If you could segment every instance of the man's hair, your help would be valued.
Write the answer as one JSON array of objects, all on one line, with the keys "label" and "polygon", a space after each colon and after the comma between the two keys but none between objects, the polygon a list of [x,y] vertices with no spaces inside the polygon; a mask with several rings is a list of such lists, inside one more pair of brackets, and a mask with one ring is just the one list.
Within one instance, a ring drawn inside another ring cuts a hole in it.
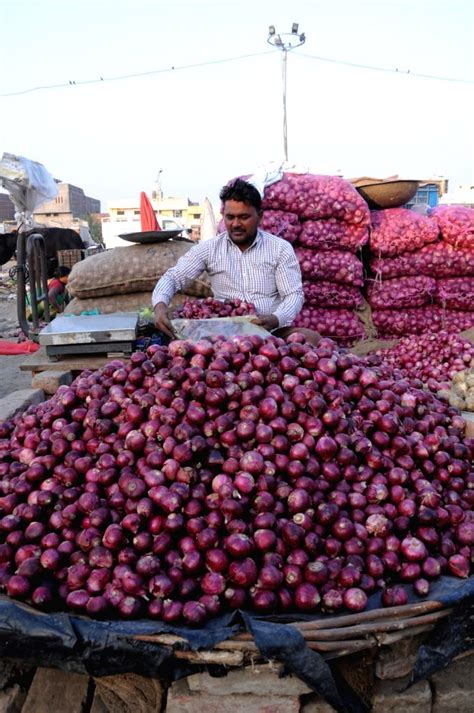
[{"label": "man's hair", "polygon": [[71,271],[71,268],[67,266],[59,266],[57,269],[56,273],[58,278],[65,277],[69,275]]},{"label": "man's hair", "polygon": [[220,193],[220,198],[223,204],[228,200],[232,200],[244,203],[253,207],[258,211],[261,211],[262,198],[259,192],[255,186],[239,178],[223,187]]}]

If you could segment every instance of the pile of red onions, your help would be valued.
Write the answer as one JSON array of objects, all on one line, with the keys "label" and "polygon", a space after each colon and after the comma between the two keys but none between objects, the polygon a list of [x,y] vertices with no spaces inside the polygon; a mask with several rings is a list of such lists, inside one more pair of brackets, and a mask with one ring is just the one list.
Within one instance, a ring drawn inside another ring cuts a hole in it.
[{"label": "pile of red onions", "polygon": [[422,307],[416,307],[398,311],[394,309],[373,309],[372,314],[373,322],[377,329],[380,337],[387,335],[397,335],[402,336],[429,333],[436,333],[440,331],[447,331],[453,333],[459,333],[474,326],[474,311],[450,310],[437,306],[426,306]]},{"label": "pile of red onions", "polygon": [[377,350],[376,354],[388,365],[399,369],[404,377],[419,379],[433,391],[448,389],[452,379],[456,373],[465,369],[474,364],[474,344],[467,340],[445,331],[434,334],[426,334],[419,336],[403,337],[393,348]]},{"label": "pile of red onions", "polygon": [[363,245],[367,243],[369,235],[367,225],[363,222],[358,224],[354,224],[339,220],[336,218],[327,218],[319,220],[310,220],[304,221],[299,239],[298,244],[304,247],[316,250],[345,250],[356,253]]},{"label": "pile of red onions", "polygon": [[69,387],[61,386],[55,396],[0,425],[0,587],[9,595],[44,609],[63,608],[93,616],[147,617],[196,625],[226,609],[249,608],[257,612],[364,610],[369,594],[381,588],[386,606],[406,603],[405,582],[423,596],[440,573],[468,577],[473,543],[474,440],[463,437],[465,423],[457,410],[427,391],[366,366],[363,360],[338,349],[332,340],[322,340],[317,347],[305,344],[302,335],[293,335],[286,341],[277,338],[239,337],[192,343],[180,340],[133,354],[127,366],[115,360],[97,371],[85,371]]},{"label": "pile of red onions", "polygon": [[399,309],[417,307],[433,303],[436,293],[437,285],[435,279],[422,275],[396,278],[385,280],[375,280],[368,285],[367,290],[367,297],[371,306],[376,309]]},{"label": "pile of red onions", "polygon": [[217,317],[223,318],[226,317],[250,315],[256,315],[255,306],[240,299],[230,299],[222,301],[209,297],[201,300],[192,298],[186,298],[182,306],[177,309],[173,314],[173,318],[202,319]]},{"label": "pile of red onions", "polygon": [[432,217],[437,221],[442,239],[457,248],[464,248],[472,251],[474,248],[474,209],[469,207],[456,205],[448,206],[437,206],[431,213]]},{"label": "pile of red onions", "polygon": [[412,210],[401,207],[384,209],[371,212],[371,224],[369,246],[372,252],[379,256],[392,257],[417,250],[427,244],[432,243],[438,239],[439,230],[437,222],[432,218],[421,215]]}]

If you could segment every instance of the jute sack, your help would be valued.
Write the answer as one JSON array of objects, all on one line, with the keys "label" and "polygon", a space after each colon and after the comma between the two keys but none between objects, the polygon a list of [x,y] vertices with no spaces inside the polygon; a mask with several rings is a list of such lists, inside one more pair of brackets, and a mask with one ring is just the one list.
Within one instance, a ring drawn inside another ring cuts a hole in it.
[{"label": "jute sack", "polygon": [[[75,264],[69,276],[68,289],[72,296],[82,298],[96,297],[152,291],[158,279],[170,268],[193,246],[189,243],[169,241],[165,243],[120,247],[105,251],[89,257]],[[198,297],[204,297],[211,294],[209,282],[204,272],[199,278],[188,285],[186,294]]]},{"label": "jute sack", "polygon": [[[64,314],[80,315],[83,311],[98,310],[100,314],[107,314],[115,312],[137,312],[151,306],[151,291],[142,292],[81,299],[81,298],[74,297],[64,310]],[[179,293],[175,295],[170,304],[170,311],[182,305],[186,296]]]}]

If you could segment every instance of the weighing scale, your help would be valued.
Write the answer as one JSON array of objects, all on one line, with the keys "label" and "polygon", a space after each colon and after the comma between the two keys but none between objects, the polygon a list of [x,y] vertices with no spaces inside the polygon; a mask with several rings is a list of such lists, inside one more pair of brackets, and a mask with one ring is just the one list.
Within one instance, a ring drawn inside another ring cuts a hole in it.
[{"label": "weighing scale", "polygon": [[69,316],[59,315],[39,333],[39,344],[45,347],[47,356],[57,358],[67,355],[104,353],[112,356],[129,355],[132,351],[137,336],[138,316],[136,312],[132,313],[118,312],[113,314]]}]

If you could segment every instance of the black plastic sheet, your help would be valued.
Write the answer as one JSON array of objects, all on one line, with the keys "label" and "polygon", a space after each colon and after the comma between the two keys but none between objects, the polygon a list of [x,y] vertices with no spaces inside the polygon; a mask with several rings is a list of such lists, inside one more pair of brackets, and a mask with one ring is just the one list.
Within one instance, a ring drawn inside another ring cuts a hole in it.
[{"label": "black plastic sheet", "polygon": [[[64,613],[48,613],[40,612],[25,604],[0,596],[0,657],[28,661],[33,665],[46,666],[97,676],[134,672],[147,676],[177,679],[197,669],[176,664],[171,647],[135,640],[136,635],[170,633],[184,638],[192,650],[208,649],[244,630],[251,632],[262,657],[282,662],[286,670],[297,676],[341,713],[362,713],[366,708],[360,699],[320,655],[308,648],[302,635],[295,627],[287,625],[290,621],[321,619],[324,615],[315,616],[290,614],[272,617],[258,616],[248,612],[236,611],[211,620],[199,628],[173,626],[149,620],[115,621],[96,620]],[[420,650],[412,679],[414,683],[445,667],[456,655],[474,646],[473,618],[474,576],[464,580],[452,577],[443,577],[433,583],[429,598],[455,610],[449,619],[440,621],[428,636]],[[369,609],[381,608],[380,592],[369,598]],[[410,602],[426,601],[412,594],[412,588],[407,586]]]}]

